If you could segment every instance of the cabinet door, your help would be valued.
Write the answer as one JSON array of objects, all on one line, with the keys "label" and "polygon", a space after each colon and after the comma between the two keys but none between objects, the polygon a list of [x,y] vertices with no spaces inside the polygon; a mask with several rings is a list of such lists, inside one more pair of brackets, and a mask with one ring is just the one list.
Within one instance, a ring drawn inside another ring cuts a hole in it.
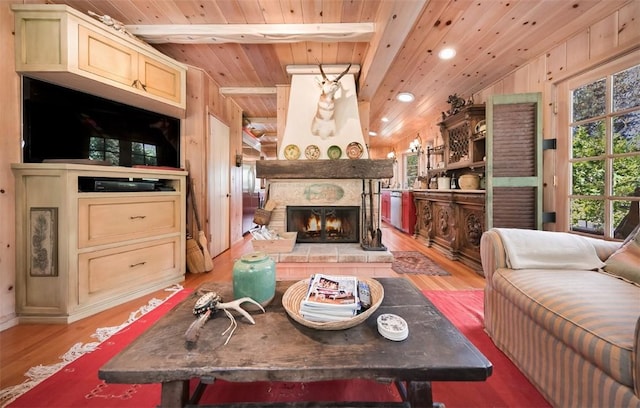
[{"label": "cabinet door", "polygon": [[414,232],[416,221],[416,213],[415,204],[413,198],[413,193],[406,191],[402,193],[402,227],[403,231],[409,234],[414,234]]},{"label": "cabinet door", "polygon": [[139,87],[151,94],[162,98],[176,102],[181,102],[182,80],[181,71],[143,54],[139,54],[139,62],[138,73]]},{"label": "cabinet door", "polygon": [[99,34],[94,32],[83,26],[78,26],[78,69],[94,74],[106,79],[128,86],[134,86],[134,82],[138,77],[138,53],[130,48]]},{"label": "cabinet door", "polygon": [[388,191],[383,191],[381,194],[381,216],[382,220],[386,222],[390,222],[390,192]]}]

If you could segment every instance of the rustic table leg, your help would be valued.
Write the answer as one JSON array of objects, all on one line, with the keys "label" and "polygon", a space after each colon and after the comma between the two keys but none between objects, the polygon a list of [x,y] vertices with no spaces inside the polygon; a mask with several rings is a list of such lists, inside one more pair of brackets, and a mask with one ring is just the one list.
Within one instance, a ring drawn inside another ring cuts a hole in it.
[{"label": "rustic table leg", "polygon": [[160,407],[166,408],[185,407],[189,398],[189,381],[184,381],[181,380],[177,381],[162,382],[161,393],[161,400]]},{"label": "rustic table leg", "polygon": [[407,388],[407,400],[412,408],[433,408],[434,406],[433,402],[431,382],[427,381],[408,381]]}]

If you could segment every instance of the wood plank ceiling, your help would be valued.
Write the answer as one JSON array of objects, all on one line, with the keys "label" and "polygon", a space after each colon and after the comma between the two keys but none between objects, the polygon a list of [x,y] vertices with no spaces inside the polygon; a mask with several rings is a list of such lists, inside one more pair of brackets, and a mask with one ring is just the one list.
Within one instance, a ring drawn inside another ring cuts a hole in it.
[{"label": "wood plank ceiling", "polygon": [[[186,25],[220,30],[220,25],[275,25],[306,24],[311,34],[322,24],[341,23],[346,30],[342,39],[321,40],[309,35],[289,36],[285,41],[272,36],[273,41],[227,40],[211,35],[201,38],[182,36],[189,41],[152,44],[157,49],[181,62],[204,69],[222,88],[235,90],[231,96],[242,108],[256,135],[265,143],[273,143],[276,133],[276,94],[272,91],[275,86],[291,83],[286,70],[288,65],[357,64],[362,68],[357,78],[359,100],[371,102],[369,128],[379,135],[370,138],[370,147],[385,149],[417,134],[441,119],[439,113],[448,109],[447,97],[454,94],[467,98],[563,40],[618,9],[628,0],[376,0],[54,0],[48,2],[69,5],[83,12],[91,11],[101,15],[106,14],[124,23],[131,32],[146,29],[167,36],[171,27],[182,28]],[[373,23],[374,31],[366,40],[350,38],[357,23]],[[456,58],[446,61],[437,58],[438,51],[448,45],[457,49]],[[417,98],[409,104],[396,101],[397,92],[411,91]],[[249,35],[257,26],[246,26]]]}]

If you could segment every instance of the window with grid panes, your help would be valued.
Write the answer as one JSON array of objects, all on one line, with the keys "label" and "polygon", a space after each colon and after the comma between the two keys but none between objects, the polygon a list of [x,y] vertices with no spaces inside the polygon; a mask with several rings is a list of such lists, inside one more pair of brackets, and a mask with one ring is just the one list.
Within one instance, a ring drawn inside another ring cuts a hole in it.
[{"label": "window with grid panes", "polygon": [[640,193],[640,64],[622,69],[614,69],[598,78],[589,80],[571,89],[570,101],[571,105],[570,134],[571,138],[569,163],[571,179],[570,192],[570,230],[610,238],[624,239],[638,223],[638,204]]},{"label": "window with grid panes", "polygon": [[404,155],[405,167],[405,187],[409,188],[413,187],[415,181],[419,175],[419,157],[417,153],[407,153]]}]

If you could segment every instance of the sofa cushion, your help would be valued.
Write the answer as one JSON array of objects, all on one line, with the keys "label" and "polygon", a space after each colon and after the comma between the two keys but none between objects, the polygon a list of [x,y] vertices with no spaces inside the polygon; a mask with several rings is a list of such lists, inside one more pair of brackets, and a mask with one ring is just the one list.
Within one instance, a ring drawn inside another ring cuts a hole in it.
[{"label": "sofa cushion", "polygon": [[502,294],[545,330],[613,378],[623,384],[633,388],[632,359],[635,326],[640,316],[640,287],[628,283],[596,271],[566,270],[547,270],[539,269],[517,270],[501,268],[494,273],[492,281],[494,288]]},{"label": "sofa cushion", "polygon": [[543,269],[576,269],[595,270],[604,266],[591,242],[583,237],[571,233],[509,228],[493,228],[500,236],[507,255],[507,265],[512,269],[528,269],[532,268]]},{"label": "sofa cushion", "polygon": [[623,246],[610,256],[605,262],[603,269],[605,272],[640,286],[640,224],[627,238]]}]

